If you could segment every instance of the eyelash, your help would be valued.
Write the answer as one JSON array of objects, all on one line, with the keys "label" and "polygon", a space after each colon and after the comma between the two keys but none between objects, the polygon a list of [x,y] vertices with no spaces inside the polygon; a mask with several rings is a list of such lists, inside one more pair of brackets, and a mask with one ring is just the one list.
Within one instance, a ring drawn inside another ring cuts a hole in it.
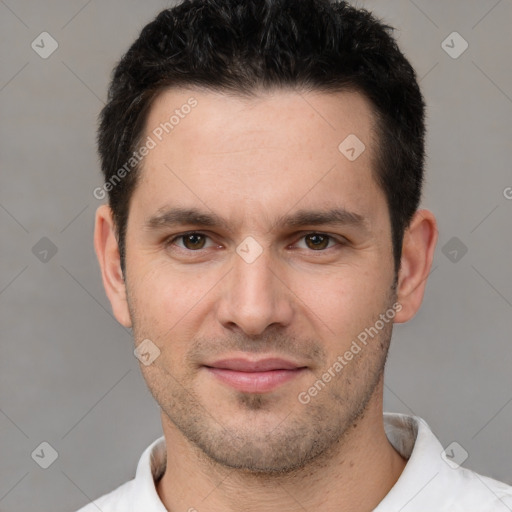
[{"label": "eyelash", "polygon": [[[182,239],[187,236],[192,235],[200,235],[207,238],[211,240],[210,236],[200,231],[191,231],[168,238],[164,243],[165,247],[168,248],[172,245],[174,245],[175,240]],[[304,239],[307,235],[319,235],[328,238],[339,246],[347,245],[347,240],[339,239],[329,234],[321,232],[313,231],[304,233],[299,239],[300,240]],[[315,253],[326,253],[330,249],[335,249],[337,246],[332,246],[325,249],[314,250],[312,249],[308,252]],[[178,246],[179,250],[188,252],[189,253],[199,253],[206,248],[201,249],[193,250]]]}]

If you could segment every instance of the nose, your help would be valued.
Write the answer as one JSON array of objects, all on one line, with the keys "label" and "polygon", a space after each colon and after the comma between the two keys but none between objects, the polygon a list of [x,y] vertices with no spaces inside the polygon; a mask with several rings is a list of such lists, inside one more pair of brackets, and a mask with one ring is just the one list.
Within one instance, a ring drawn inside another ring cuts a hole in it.
[{"label": "nose", "polygon": [[277,263],[273,258],[270,249],[266,248],[255,261],[248,262],[237,253],[233,255],[233,269],[227,274],[223,283],[222,294],[217,312],[219,322],[228,329],[239,328],[248,336],[260,336],[269,326],[278,327],[287,327],[291,323],[293,315],[293,293],[287,285],[285,274],[279,271]]}]

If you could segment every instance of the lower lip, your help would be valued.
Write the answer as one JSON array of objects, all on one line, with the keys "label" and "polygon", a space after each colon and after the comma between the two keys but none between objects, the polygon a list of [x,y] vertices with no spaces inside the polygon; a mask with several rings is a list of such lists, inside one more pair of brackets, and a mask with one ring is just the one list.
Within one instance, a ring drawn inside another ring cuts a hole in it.
[{"label": "lower lip", "polygon": [[226,369],[207,367],[210,372],[223,382],[240,391],[254,393],[264,393],[270,391],[301,374],[306,368],[299,368],[291,370],[282,369],[257,372],[245,372]]}]

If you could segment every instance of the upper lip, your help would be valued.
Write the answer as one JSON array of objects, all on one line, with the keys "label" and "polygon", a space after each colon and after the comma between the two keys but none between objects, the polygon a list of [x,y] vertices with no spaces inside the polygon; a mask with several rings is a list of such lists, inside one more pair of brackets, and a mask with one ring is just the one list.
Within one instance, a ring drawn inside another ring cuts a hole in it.
[{"label": "upper lip", "polygon": [[283,369],[292,370],[304,367],[289,360],[278,358],[267,358],[254,361],[242,358],[232,358],[226,359],[218,360],[210,364],[205,365],[205,366],[223,369],[227,369],[236,371],[251,372],[259,372]]}]

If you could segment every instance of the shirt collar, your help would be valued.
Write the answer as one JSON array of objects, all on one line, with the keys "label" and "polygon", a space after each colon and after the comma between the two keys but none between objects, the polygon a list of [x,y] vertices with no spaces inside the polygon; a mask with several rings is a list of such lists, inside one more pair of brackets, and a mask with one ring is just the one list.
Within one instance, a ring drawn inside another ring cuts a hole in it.
[{"label": "shirt collar", "polygon": [[429,512],[449,510],[451,500],[447,504],[447,498],[454,495],[454,488],[446,483],[455,484],[453,470],[442,457],[443,447],[435,436],[426,422],[421,417],[395,413],[384,413],[384,421],[385,431],[389,441],[393,446],[407,461],[405,468],[397,481],[373,512],[403,512],[424,510]]},{"label": "shirt collar", "polygon": [[132,502],[134,505],[133,510],[150,510],[153,512],[168,512],[161,501],[156,488],[156,482],[163,476],[166,466],[166,448],[165,437],[161,436],[145,449],[139,461],[137,468],[132,491]]},{"label": "shirt collar", "polygon": [[[452,468],[442,457],[443,447],[424,420],[417,416],[385,412],[383,416],[385,431],[389,441],[398,452],[408,461],[398,480],[373,512],[439,512],[457,510],[454,506],[455,497],[464,495],[470,471],[462,468]],[[167,512],[157,493],[156,484],[166,470],[166,448],[165,437],[163,436],[153,442],[143,453],[138,464],[133,488],[132,501],[135,509],[150,509],[155,512]]]}]

